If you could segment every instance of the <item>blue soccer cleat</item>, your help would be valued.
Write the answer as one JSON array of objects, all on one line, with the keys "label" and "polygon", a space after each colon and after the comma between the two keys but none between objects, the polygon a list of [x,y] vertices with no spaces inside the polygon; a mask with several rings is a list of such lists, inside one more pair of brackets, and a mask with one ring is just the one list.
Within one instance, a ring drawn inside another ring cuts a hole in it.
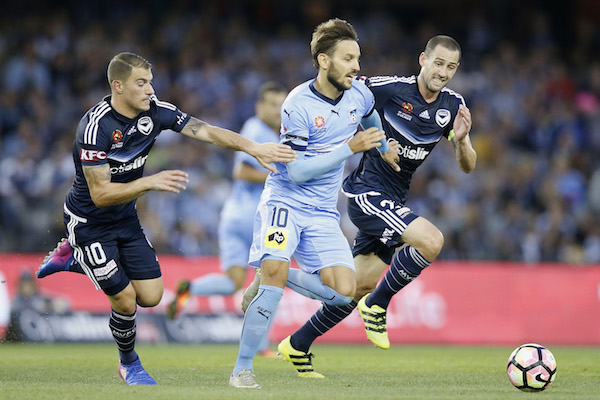
[{"label": "blue soccer cleat", "polygon": [[37,278],[42,278],[56,272],[64,271],[68,271],[70,266],[74,260],[74,257],[72,253],[71,248],[67,239],[63,238],[57,245],[58,246],[47,255],[41,264],[37,273]]},{"label": "blue soccer cleat", "polygon": [[129,385],[156,385],[157,383],[145,370],[141,364],[139,358],[131,364],[123,364],[119,363],[119,376]]}]

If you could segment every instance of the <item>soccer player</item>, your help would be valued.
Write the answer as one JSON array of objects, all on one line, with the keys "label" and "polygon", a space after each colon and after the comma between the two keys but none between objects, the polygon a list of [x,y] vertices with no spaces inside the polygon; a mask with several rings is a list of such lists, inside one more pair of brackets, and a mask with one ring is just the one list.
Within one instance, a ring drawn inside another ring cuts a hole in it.
[{"label": "soccer player", "polygon": [[[243,152],[236,152],[234,162],[232,191],[222,209],[219,230],[220,265],[225,274],[210,274],[192,281],[184,280],[179,283],[175,299],[169,305],[167,313],[168,318],[176,318],[191,296],[231,295],[243,287],[248,269],[248,259],[252,239],[254,218],[264,184],[269,172],[258,163],[254,158]],[[267,82],[260,87],[255,107],[255,115],[246,121],[240,132],[241,135],[259,143],[278,142],[281,122],[280,110],[287,93],[284,87],[274,82]],[[268,347],[268,337],[266,334],[259,348],[260,353],[267,356],[273,353]]]},{"label": "soccer player", "polygon": [[172,104],[158,100],[152,86],[151,64],[140,56],[130,53],[119,53],[109,62],[107,75],[112,92],[88,111],[78,125],[73,150],[75,169],[74,184],[67,194],[64,206],[64,219],[68,240],[64,238],[42,263],[38,275],[39,279],[62,269],[86,274],[97,288],[105,292],[112,309],[109,325],[120,354],[119,375],[129,385],[153,385],[157,382],[145,371],[135,350],[137,304],[143,307],[152,307],[158,304],[163,294],[163,282],[155,251],[143,233],[135,207],[136,199],[151,190],[179,193],[188,181],[188,174],[180,170],[165,170],[149,176],[143,176],[143,170],[148,154],[161,130],[171,129],[192,138],[227,148],[244,151],[254,156],[261,165],[276,173],[270,162],[289,162],[297,157],[289,146],[272,143],[258,144],[231,131],[213,126],[184,113]]},{"label": "soccer player", "polygon": [[[286,165],[276,164],[279,174],[272,174],[267,178],[257,211],[254,227],[254,238],[250,253],[250,265],[261,268],[260,284],[256,295],[246,311],[242,330],[238,356],[228,384],[237,388],[260,388],[253,373],[253,360],[260,342],[283,294],[283,289],[286,285],[304,295],[335,305],[345,305],[353,299],[355,292],[354,266],[349,245],[339,226],[339,214],[336,208],[337,196],[343,177],[344,161],[355,153],[383,146],[383,156],[391,158],[393,165],[397,154],[386,151],[385,133],[375,127],[356,133],[362,118],[371,116],[375,99],[364,83],[355,79],[359,69],[360,50],[356,32],[348,22],[334,18],[319,25],[313,33],[310,47],[314,65],[318,70],[317,77],[298,86],[288,95],[281,109],[281,142],[288,144],[299,154],[297,160]],[[302,269],[290,269],[289,264],[293,255]],[[323,377],[311,371],[304,372],[315,377]]]},{"label": "soccer player", "polygon": [[[440,35],[430,39],[419,57],[420,72],[417,77],[378,76],[367,79],[366,84],[375,95],[376,110],[383,118],[383,128],[388,137],[399,141],[400,171],[393,170],[373,151],[365,152],[358,167],[344,180],[343,189],[348,198],[349,216],[358,229],[353,248],[357,282],[357,291],[352,303],[337,306],[325,304],[298,330],[279,344],[280,351],[303,353],[308,364],[302,367],[313,369],[308,352],[314,340],[340,322],[357,307],[364,322],[367,336],[377,347],[387,349],[390,345],[386,328],[386,310],[392,296],[416,278],[439,254],[443,245],[443,235],[430,221],[413,213],[405,204],[412,175],[428,156],[436,144],[444,137],[453,143],[457,164],[467,174],[475,168],[476,154],[470,142],[471,116],[462,96],[446,87],[458,69],[461,57],[460,45],[451,37]],[[378,287],[378,281],[389,264],[389,268]],[[302,376],[302,368],[295,364],[298,373]]]}]

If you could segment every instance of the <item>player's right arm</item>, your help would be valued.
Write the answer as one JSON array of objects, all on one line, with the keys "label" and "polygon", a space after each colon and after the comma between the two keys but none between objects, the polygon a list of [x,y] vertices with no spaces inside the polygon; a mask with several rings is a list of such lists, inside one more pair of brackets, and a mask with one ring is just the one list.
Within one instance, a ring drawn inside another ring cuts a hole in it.
[{"label": "player's right arm", "polygon": [[228,149],[243,151],[256,158],[259,163],[264,167],[277,174],[276,168],[269,163],[282,162],[284,163],[292,161],[296,158],[296,154],[287,146],[276,143],[257,143],[242,136],[235,132],[226,129],[211,125],[192,116],[189,121],[181,131],[181,134]]},{"label": "player's right arm", "polygon": [[124,204],[134,200],[151,190],[166,191],[177,193],[186,189],[184,183],[188,183],[188,174],[183,171],[177,170],[166,170],[150,176],[140,178],[128,183],[121,183],[111,182],[111,177],[109,163],[97,165],[82,165],[83,171],[89,188],[91,199],[98,208]]}]

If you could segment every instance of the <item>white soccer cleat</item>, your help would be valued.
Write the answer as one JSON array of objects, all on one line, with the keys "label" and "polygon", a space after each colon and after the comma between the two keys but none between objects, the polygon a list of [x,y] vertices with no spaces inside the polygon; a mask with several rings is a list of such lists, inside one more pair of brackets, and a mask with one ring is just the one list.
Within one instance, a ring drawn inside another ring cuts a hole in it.
[{"label": "white soccer cleat", "polygon": [[229,382],[229,386],[237,388],[256,389],[261,389],[261,387],[255,380],[255,376],[250,369],[243,369],[237,374],[230,376]]},{"label": "white soccer cleat", "polygon": [[257,295],[260,284],[261,278],[261,268],[255,268],[255,276],[251,284],[245,289],[243,293],[243,297],[241,305],[242,311],[245,313],[248,307],[256,295]]}]

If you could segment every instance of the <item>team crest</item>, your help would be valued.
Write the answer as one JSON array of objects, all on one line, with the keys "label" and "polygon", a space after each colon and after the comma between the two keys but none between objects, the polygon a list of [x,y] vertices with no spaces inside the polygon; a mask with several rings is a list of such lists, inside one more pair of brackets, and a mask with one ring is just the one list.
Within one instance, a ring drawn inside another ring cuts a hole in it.
[{"label": "team crest", "polygon": [[409,114],[412,113],[413,109],[413,108],[412,104],[405,102],[404,103],[403,101],[402,106],[403,111]]},{"label": "team crest", "polygon": [[273,227],[269,227],[267,230],[265,240],[265,246],[269,248],[281,249],[285,249],[287,245],[287,239],[289,234],[289,230],[285,228]]},{"label": "team crest", "polygon": [[354,110],[350,111],[350,118],[352,122],[352,123],[356,123],[357,119],[357,112],[355,108]]},{"label": "team crest", "polygon": [[117,143],[121,141],[123,137],[123,133],[119,130],[118,129],[112,132],[112,138],[114,143]]},{"label": "team crest", "polygon": [[320,128],[324,126],[325,124],[325,118],[322,116],[317,116],[315,119],[315,123],[316,127]]},{"label": "team crest", "polygon": [[137,128],[141,133],[145,135],[149,135],[152,131],[154,126],[152,119],[148,116],[144,116],[138,120],[137,124]]},{"label": "team crest", "polygon": [[449,123],[451,118],[451,114],[449,110],[445,109],[438,109],[435,115],[435,118],[436,122],[440,127],[444,128]]}]

